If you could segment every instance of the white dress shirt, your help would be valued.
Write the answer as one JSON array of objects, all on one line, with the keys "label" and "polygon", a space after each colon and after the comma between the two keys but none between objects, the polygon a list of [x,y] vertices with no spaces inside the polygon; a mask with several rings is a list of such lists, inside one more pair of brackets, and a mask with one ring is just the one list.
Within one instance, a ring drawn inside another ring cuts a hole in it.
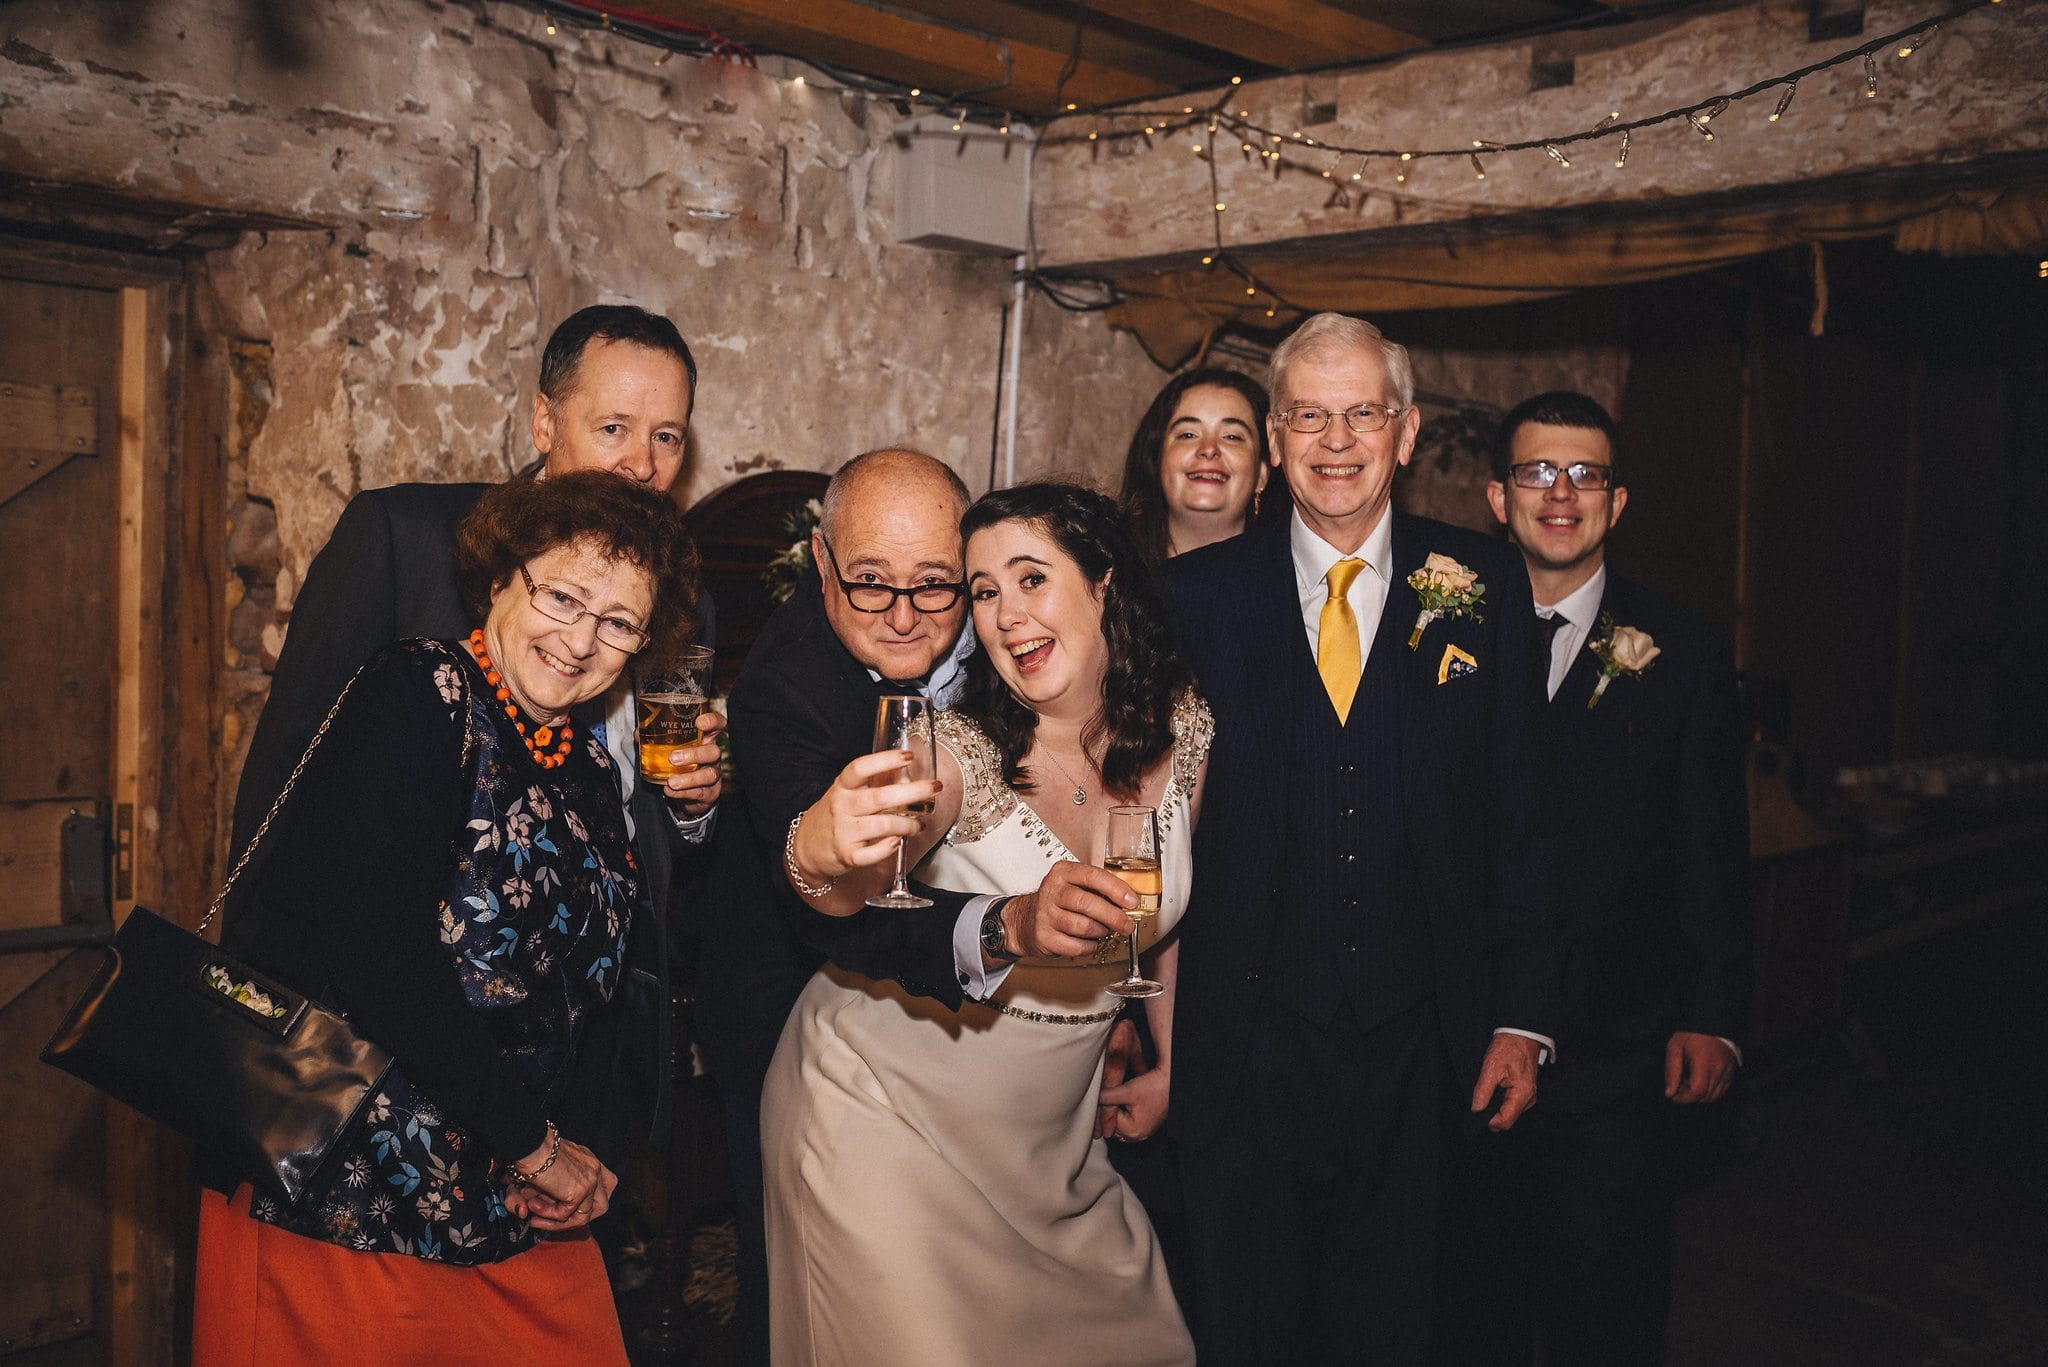
[{"label": "white dress shirt", "polygon": [[1604,593],[1607,574],[1603,563],[1587,582],[1555,604],[1536,608],[1537,617],[1545,619],[1562,614],[1568,625],[1559,628],[1552,641],[1547,687],[1548,696],[1554,700],[1562,683],[1589,639]]},{"label": "white dress shirt", "polygon": [[1290,544],[1304,624],[1312,654],[1318,649],[1320,617],[1329,595],[1326,577],[1332,566],[1344,558],[1363,558],[1368,570],[1355,576],[1346,594],[1360,631],[1359,656],[1362,664],[1366,662],[1388,599],[1392,578],[1391,513],[1388,508],[1356,552],[1341,552],[1307,527],[1297,511],[1290,519]]}]

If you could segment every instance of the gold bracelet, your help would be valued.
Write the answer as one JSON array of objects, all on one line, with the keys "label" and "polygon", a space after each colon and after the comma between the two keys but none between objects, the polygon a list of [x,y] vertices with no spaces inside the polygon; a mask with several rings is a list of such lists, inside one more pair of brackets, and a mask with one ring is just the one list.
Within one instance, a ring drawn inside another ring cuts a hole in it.
[{"label": "gold bracelet", "polygon": [[530,1174],[523,1171],[515,1164],[508,1163],[507,1168],[513,1180],[514,1188],[523,1187],[533,1182],[555,1164],[562,1141],[559,1131],[552,1121],[546,1121],[546,1129],[549,1140],[549,1148],[543,1162]]},{"label": "gold bracelet", "polygon": [[785,842],[784,861],[786,872],[792,884],[799,892],[808,897],[824,897],[832,891],[833,883],[829,880],[815,886],[807,882],[796,864],[794,844],[799,826],[805,813],[800,811],[790,824]]}]

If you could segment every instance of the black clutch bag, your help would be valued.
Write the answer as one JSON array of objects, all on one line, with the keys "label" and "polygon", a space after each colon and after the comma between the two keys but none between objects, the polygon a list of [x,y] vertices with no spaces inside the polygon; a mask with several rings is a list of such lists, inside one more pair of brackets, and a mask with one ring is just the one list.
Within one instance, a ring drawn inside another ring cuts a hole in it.
[{"label": "black clutch bag", "polygon": [[338,1140],[379,1087],[391,1061],[381,1048],[357,1037],[343,1017],[242,965],[210,943],[139,905],[126,917],[108,950],[107,962],[44,1051],[41,1058],[172,1129],[234,1166],[260,1190],[290,1208],[325,1186],[325,1169]]},{"label": "black clutch bag", "polygon": [[325,1189],[326,1169],[338,1141],[379,1088],[392,1060],[380,1047],[356,1036],[344,1016],[242,964],[203,938],[338,713],[350,687],[344,687],[194,933],[139,905],[128,914],[109,947],[105,965],[42,1052],[41,1059],[180,1133],[232,1165],[260,1191],[290,1208]]}]

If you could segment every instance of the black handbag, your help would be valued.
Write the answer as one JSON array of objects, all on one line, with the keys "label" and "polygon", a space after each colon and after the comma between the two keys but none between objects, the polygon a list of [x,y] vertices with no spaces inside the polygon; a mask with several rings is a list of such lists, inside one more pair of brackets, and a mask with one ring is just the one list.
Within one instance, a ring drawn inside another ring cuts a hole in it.
[{"label": "black handbag", "polygon": [[347,697],[345,686],[194,933],[139,905],[126,917],[108,949],[106,963],[41,1054],[43,1060],[193,1140],[196,1145],[230,1163],[262,1193],[290,1207],[324,1190],[337,1141],[376,1094],[392,1062],[382,1048],[356,1036],[344,1016],[248,967],[203,938]]}]

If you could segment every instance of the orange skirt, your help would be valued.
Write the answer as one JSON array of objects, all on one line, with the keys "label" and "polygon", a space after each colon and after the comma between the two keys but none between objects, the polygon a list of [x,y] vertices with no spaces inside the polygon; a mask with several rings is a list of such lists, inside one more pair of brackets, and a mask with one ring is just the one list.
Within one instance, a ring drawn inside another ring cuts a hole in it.
[{"label": "orange skirt", "polygon": [[231,1201],[210,1189],[201,1195],[192,1360],[195,1367],[365,1367],[403,1361],[429,1362],[441,1367],[529,1362],[581,1367],[626,1367],[628,1357],[600,1252],[592,1238],[541,1240],[529,1250],[502,1262],[474,1267],[451,1266],[394,1253],[363,1253],[288,1232],[248,1216],[251,1189],[244,1185]]}]

